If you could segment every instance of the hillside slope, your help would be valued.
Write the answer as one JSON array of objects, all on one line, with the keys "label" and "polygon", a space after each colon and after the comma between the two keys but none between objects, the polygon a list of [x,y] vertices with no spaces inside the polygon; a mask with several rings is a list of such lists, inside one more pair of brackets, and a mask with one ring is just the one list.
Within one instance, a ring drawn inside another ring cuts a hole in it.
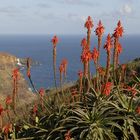
[{"label": "hillside slope", "polygon": [[[13,70],[17,67],[17,58],[14,56],[10,54],[6,53],[0,52],[0,103],[3,104],[7,95],[12,95],[13,89],[13,83],[12,74]],[[18,97],[20,101],[20,105],[27,104],[31,103],[36,97],[30,90],[29,92],[29,88],[22,74],[20,72],[20,77],[18,85]]]}]

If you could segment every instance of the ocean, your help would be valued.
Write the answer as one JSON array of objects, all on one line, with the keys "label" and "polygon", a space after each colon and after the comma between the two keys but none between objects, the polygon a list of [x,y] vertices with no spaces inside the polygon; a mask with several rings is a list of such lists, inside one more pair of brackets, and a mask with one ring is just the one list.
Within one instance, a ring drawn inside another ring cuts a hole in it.
[{"label": "ocean", "polygon": [[[32,67],[31,70],[32,78],[34,83],[37,88],[42,88],[40,87],[49,88],[54,87],[53,68],[52,52],[53,48],[51,43],[52,35],[0,35],[0,51],[10,53],[18,57],[22,58],[29,57],[36,61],[37,61],[42,65],[37,65]],[[76,80],[77,80],[78,76],[77,75],[78,70],[82,70],[82,64],[80,60],[80,56],[82,48],[80,46],[82,38],[86,36],[83,35],[58,35],[59,41],[59,42],[57,46],[57,83],[59,87],[59,70],[58,68],[60,64],[62,59],[65,58],[68,60],[68,63],[67,78],[65,82],[72,82]],[[122,54],[120,56],[120,63],[126,63],[131,60],[132,60],[137,57],[140,57],[140,35],[127,35],[120,39],[121,45],[122,43],[123,50]],[[106,54],[104,49],[102,47],[101,52],[100,64],[105,67],[106,61]],[[93,47],[97,46],[97,37],[92,35],[91,40],[91,49],[92,51]],[[93,73],[94,75],[95,69],[93,63],[91,63],[92,74]],[[25,69],[23,69],[22,72],[24,75],[27,80]],[[102,45],[103,43],[104,45],[106,36],[104,36],[103,38]]]}]

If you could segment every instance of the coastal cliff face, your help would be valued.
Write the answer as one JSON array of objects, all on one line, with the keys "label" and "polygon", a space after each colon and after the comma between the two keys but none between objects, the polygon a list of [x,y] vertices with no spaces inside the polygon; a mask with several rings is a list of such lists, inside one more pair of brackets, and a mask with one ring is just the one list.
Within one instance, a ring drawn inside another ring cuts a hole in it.
[{"label": "coastal cliff face", "polygon": [[[13,89],[13,84],[12,73],[15,68],[17,68],[17,58],[14,56],[10,54],[6,53],[4,53],[0,52],[0,104],[3,104],[5,101],[5,97],[6,99],[7,95],[12,95]],[[30,103],[34,101],[32,100],[35,100],[36,96],[30,91],[29,92],[29,88],[22,74],[20,72],[20,78],[18,84],[18,98],[20,102],[20,105],[25,105]]]}]

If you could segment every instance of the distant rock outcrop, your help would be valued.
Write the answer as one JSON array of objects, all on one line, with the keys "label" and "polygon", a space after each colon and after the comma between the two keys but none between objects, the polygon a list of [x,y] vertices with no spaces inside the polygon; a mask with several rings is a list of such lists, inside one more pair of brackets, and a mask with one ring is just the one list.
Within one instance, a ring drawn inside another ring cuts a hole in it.
[{"label": "distant rock outcrop", "polygon": [[128,62],[127,64],[127,68],[128,78],[130,73],[131,75],[132,72],[136,72],[140,77],[140,58],[136,58],[133,60]]},{"label": "distant rock outcrop", "polygon": [[[18,58],[17,61],[19,65],[26,66],[27,60],[27,58]],[[30,64],[33,66],[40,65],[40,62],[34,60],[30,58]]]},{"label": "distant rock outcrop", "polygon": [[[3,104],[7,95],[12,95],[13,90],[13,86],[12,73],[15,68],[17,68],[17,58],[14,56],[10,54],[6,53],[0,52],[0,104]],[[18,85],[18,98],[20,102],[19,106],[21,105],[25,105],[31,103],[32,101],[36,99],[36,95],[34,94],[30,91],[29,90],[28,84],[26,82],[22,74],[20,72],[20,77]]]}]

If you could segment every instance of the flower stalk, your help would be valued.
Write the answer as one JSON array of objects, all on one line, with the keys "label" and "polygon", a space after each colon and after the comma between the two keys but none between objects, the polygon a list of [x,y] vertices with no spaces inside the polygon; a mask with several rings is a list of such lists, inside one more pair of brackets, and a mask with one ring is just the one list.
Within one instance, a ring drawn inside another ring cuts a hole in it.
[{"label": "flower stalk", "polygon": [[104,25],[103,27],[102,23],[100,19],[97,27],[95,31],[97,36],[98,36],[98,48],[99,56],[97,62],[98,66],[99,64],[100,54],[100,50],[102,42],[102,38],[104,31]]},{"label": "flower stalk", "polygon": [[79,92],[81,93],[82,92],[83,84],[83,72],[81,71],[78,72],[79,80]]},{"label": "flower stalk", "polygon": [[53,45],[53,67],[54,75],[54,79],[56,90],[57,92],[57,87],[56,74],[56,47],[58,43],[58,39],[57,36],[54,36],[51,41]]},{"label": "flower stalk", "polygon": [[18,87],[19,73],[19,69],[17,68],[13,70],[12,79],[13,77],[13,94],[12,95],[13,107],[14,113],[16,110],[16,105],[17,99]]},{"label": "flower stalk", "polygon": [[118,62],[118,57],[117,59],[118,55],[117,57],[118,53],[117,55],[118,51],[119,41],[120,36],[121,38],[123,34],[123,27],[121,26],[121,22],[119,21],[115,30],[114,31],[113,35],[114,39],[114,44],[113,59],[113,74],[114,84],[118,84],[114,82],[116,82],[117,72],[116,73]]},{"label": "flower stalk", "polygon": [[108,34],[105,45],[104,44],[104,49],[106,49],[107,55],[107,60],[106,67],[105,78],[104,82],[105,80],[105,83],[107,83],[109,78],[110,62],[111,56],[111,52],[112,44],[110,34]]},{"label": "flower stalk", "polygon": [[[93,22],[91,17],[89,15],[85,23],[85,28],[87,28],[87,50],[90,51],[90,47],[91,37],[91,30],[93,27]],[[88,61],[88,77],[90,80],[90,64]]]},{"label": "flower stalk", "polygon": [[27,67],[27,76],[33,89],[37,94],[38,92],[38,90],[36,89],[31,77],[31,60],[28,56],[26,65]]}]

